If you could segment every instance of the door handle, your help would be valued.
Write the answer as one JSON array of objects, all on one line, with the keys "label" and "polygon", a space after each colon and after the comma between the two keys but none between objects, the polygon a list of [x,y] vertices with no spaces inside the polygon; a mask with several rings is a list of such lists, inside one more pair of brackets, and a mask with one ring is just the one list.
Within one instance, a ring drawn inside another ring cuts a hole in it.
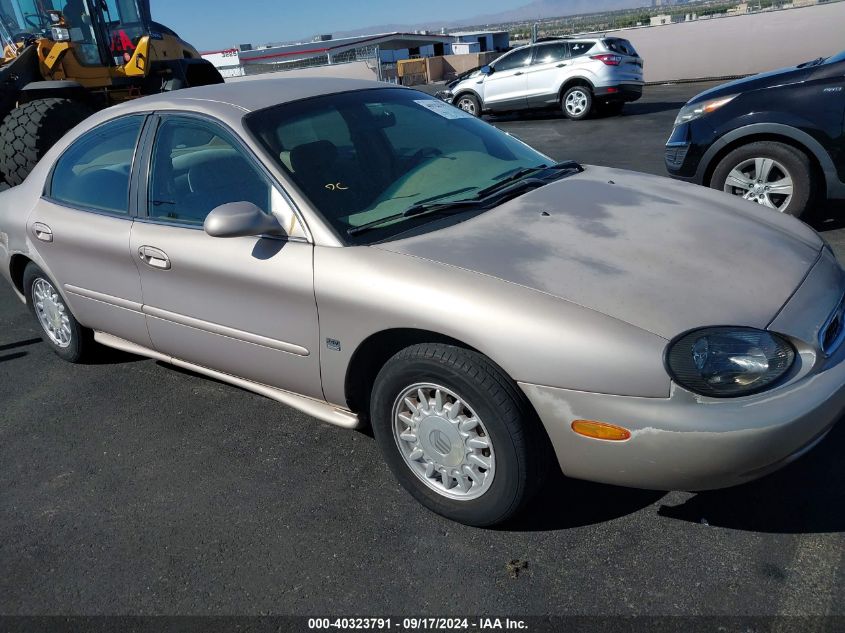
[{"label": "door handle", "polygon": [[514,76],[520,76],[524,74],[522,71],[519,71],[514,73]]},{"label": "door handle", "polygon": [[169,270],[171,267],[171,263],[169,257],[162,250],[148,246],[143,246],[139,248],[139,258],[146,264],[151,267],[163,270]]},{"label": "door handle", "polygon": [[39,240],[45,242],[53,242],[53,234],[51,228],[47,225],[39,222],[35,222],[32,227],[33,235]]},{"label": "door handle", "polygon": [[558,68],[564,67],[568,65],[568,62],[564,62],[557,64],[556,68],[557,67]]}]

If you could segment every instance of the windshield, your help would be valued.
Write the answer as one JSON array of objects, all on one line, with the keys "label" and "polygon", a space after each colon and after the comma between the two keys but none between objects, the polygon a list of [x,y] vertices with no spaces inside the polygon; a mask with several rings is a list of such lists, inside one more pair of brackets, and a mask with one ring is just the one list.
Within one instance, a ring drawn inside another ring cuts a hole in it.
[{"label": "windshield", "polygon": [[[548,158],[491,126],[442,101],[413,90],[388,88],[336,94],[281,105],[247,115],[246,126],[339,235],[345,239],[349,231],[408,210],[416,205],[437,201],[441,203],[465,200],[523,170],[553,164]],[[424,222],[423,218],[409,216],[393,220],[361,240],[381,239]]]}]

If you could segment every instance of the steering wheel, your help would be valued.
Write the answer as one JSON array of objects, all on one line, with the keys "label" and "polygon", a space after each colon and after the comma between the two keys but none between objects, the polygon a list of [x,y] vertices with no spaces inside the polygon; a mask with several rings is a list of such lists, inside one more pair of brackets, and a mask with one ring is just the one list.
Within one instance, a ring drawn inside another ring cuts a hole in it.
[{"label": "steering wheel", "polygon": [[[42,14],[28,13],[30,14],[24,14],[24,19],[26,23],[32,27],[41,31],[45,30],[51,23],[50,17]],[[38,23],[35,22],[36,19]]]}]

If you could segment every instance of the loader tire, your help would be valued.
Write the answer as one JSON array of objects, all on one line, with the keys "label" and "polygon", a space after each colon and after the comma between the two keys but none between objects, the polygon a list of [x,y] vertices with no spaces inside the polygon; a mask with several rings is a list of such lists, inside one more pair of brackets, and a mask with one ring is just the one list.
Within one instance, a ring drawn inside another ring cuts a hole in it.
[{"label": "loader tire", "polygon": [[0,127],[0,173],[5,181],[13,186],[21,184],[45,153],[70,130],[93,113],[92,108],[82,102],[61,98],[46,98],[27,102],[12,110],[6,117]]}]

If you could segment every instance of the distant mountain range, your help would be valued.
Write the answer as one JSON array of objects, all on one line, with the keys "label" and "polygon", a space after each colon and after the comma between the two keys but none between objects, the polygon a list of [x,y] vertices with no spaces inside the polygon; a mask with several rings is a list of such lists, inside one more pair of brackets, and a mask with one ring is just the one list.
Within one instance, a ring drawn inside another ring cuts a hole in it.
[{"label": "distant mountain range", "polygon": [[353,30],[333,33],[336,38],[354,36],[373,33],[413,31],[423,29],[435,31],[445,27],[450,28],[469,26],[494,25],[512,22],[519,22],[545,18],[619,10],[646,6],[650,6],[650,0],[537,0],[511,10],[491,14],[479,15],[465,19],[419,24],[389,24],[375,25]]}]

